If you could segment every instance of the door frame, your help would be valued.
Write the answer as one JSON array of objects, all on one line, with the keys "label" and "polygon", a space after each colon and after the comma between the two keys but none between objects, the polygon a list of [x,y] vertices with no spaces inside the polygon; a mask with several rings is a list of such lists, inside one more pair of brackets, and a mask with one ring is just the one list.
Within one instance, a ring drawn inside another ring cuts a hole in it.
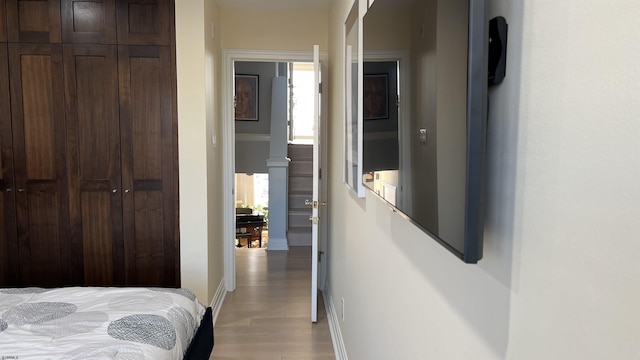
[{"label": "door frame", "polygon": [[[235,128],[233,98],[234,64],[237,61],[270,62],[313,62],[313,50],[311,45],[309,51],[252,50],[228,49],[222,49],[222,88],[221,92],[222,110],[223,160],[223,183],[224,191],[223,204],[224,220],[223,224],[224,240],[224,283],[227,291],[234,291],[236,287],[235,229],[235,183],[234,179],[235,171]],[[326,66],[328,57],[326,52],[320,52],[321,66]],[[321,142],[326,142],[326,132],[321,132]],[[321,181],[326,181],[325,175]]]}]

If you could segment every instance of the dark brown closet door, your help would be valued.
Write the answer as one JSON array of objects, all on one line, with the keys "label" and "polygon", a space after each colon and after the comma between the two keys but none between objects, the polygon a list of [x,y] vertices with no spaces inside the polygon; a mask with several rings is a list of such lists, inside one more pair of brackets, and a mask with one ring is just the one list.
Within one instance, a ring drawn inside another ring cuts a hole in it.
[{"label": "dark brown closet door", "polygon": [[70,283],[70,261],[78,261],[70,256],[69,243],[68,192],[66,174],[64,107],[62,46],[46,44],[9,44],[10,85],[14,155],[14,165],[17,211],[18,238],[21,285],[54,286],[64,285]]},{"label": "dark brown closet door", "polygon": [[170,45],[174,25],[174,9],[173,2],[168,0],[122,0],[117,2],[118,44],[135,45]]},{"label": "dark brown closet door", "polygon": [[115,0],[62,0],[61,14],[62,20],[62,27],[63,43],[69,43],[102,44],[116,44],[116,27]]},{"label": "dark brown closet door", "polygon": [[5,0],[0,0],[0,42],[5,42],[7,41],[6,28],[6,13]]},{"label": "dark brown closet door", "polygon": [[16,218],[14,177],[13,172],[13,151],[11,129],[11,115],[10,111],[7,44],[0,44],[0,287],[13,286],[19,285],[18,272]]},{"label": "dark brown closet door", "polygon": [[71,240],[73,255],[82,258],[83,268],[73,270],[84,285],[101,286],[124,284],[124,261],[122,227],[122,197],[120,171],[120,143],[118,101],[117,46],[99,45],[65,45],[64,50],[67,135],[70,191]]},{"label": "dark brown closet door", "polygon": [[177,151],[174,136],[178,132],[172,114],[172,99],[174,92],[171,85],[172,67],[170,47],[141,47],[119,46],[120,112],[122,143],[122,164],[124,221],[126,283],[133,285],[179,286],[177,271],[179,258],[177,253],[178,241],[174,235],[176,216],[174,206],[174,155]]},{"label": "dark brown closet door", "polygon": [[8,40],[14,42],[61,43],[60,13],[60,0],[6,0],[6,5],[8,32]]}]

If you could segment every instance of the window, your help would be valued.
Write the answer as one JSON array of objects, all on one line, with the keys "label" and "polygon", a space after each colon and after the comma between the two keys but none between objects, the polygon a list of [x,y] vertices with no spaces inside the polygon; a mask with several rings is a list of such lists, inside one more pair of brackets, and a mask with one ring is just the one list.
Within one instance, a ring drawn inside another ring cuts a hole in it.
[{"label": "window", "polygon": [[313,63],[303,63],[298,62],[294,63],[289,63],[289,77],[290,81],[289,88],[289,142],[310,144],[313,142],[314,128],[313,130],[314,122],[313,116],[314,104],[314,74]]}]

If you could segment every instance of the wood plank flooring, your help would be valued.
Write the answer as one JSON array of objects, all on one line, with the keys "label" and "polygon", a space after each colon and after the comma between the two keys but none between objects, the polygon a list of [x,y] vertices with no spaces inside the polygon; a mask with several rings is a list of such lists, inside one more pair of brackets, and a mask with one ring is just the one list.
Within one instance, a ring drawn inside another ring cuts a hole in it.
[{"label": "wood plank flooring", "polygon": [[310,321],[311,277],[311,247],[290,247],[290,251],[268,251],[258,248],[240,248],[236,250],[236,268],[237,284],[236,291],[227,294],[215,325],[215,344],[210,360],[331,360],[335,359],[332,342],[322,296],[318,297],[318,322],[314,324]]}]

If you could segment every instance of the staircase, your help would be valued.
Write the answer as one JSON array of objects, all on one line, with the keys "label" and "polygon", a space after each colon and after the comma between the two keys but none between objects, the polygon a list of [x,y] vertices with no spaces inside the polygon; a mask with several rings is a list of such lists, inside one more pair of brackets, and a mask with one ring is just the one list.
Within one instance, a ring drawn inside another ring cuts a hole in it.
[{"label": "staircase", "polygon": [[305,206],[305,200],[312,200],[312,188],[313,146],[300,144],[288,144],[288,156],[291,160],[289,165],[288,210],[288,225],[287,238],[290,246],[311,246],[311,223],[308,218],[311,216],[311,206]]}]

